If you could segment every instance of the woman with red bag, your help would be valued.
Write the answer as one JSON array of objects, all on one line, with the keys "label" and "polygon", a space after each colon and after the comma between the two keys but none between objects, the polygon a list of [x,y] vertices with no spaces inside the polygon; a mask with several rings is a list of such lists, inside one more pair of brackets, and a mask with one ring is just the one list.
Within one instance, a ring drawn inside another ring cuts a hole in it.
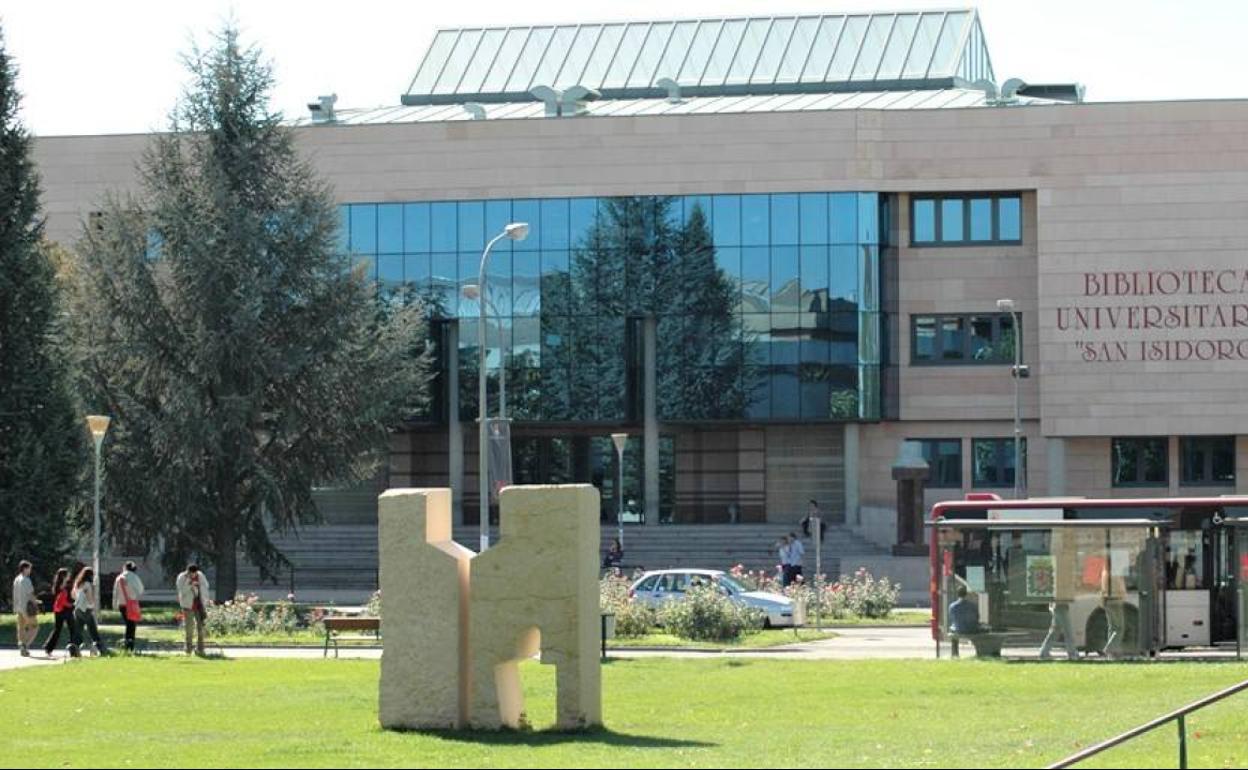
[{"label": "woman with red bag", "polygon": [[63,627],[67,629],[70,638],[69,651],[71,656],[77,657],[79,640],[74,619],[73,599],[71,594],[72,584],[69,570],[65,568],[59,568],[55,574],[53,584],[53,610],[55,618],[55,627],[44,646],[44,650],[47,656],[51,657],[59,642],[61,633]]},{"label": "woman with red bag", "polygon": [[113,608],[119,612],[125,625],[124,649],[133,654],[135,646],[136,627],[142,616],[139,601],[144,592],[144,587],[138,575],[134,561],[128,561],[115,580],[113,590]]}]

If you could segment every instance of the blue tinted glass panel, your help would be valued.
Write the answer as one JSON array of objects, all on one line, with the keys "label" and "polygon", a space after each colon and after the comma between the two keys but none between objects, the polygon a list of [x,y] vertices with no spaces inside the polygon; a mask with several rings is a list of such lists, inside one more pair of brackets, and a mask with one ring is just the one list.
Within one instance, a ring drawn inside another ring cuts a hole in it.
[{"label": "blue tinted glass panel", "polygon": [[458,240],[457,249],[462,250],[482,250],[485,244],[484,233],[484,204],[480,201],[459,202],[457,211],[458,221]]},{"label": "blue tinted glass panel", "polygon": [[541,309],[541,263],[540,254],[536,252],[516,252],[511,256],[513,276],[513,314],[519,316],[536,316]]},{"label": "blue tinted glass panel", "polygon": [[794,419],[800,417],[800,393],[798,371],[796,366],[773,367],[771,380],[772,394],[772,404],[771,415],[772,419]]},{"label": "blue tinted glass panel", "polygon": [[875,311],[879,309],[879,246],[861,245],[857,247],[859,254],[859,293],[857,297],[860,304],[861,309]]},{"label": "blue tinted glass panel", "polygon": [[560,250],[569,248],[569,203],[567,199],[549,199],[541,201],[541,249],[546,250],[554,249]]},{"label": "blue tinted glass panel", "polygon": [[777,246],[772,248],[771,257],[772,266],[771,270],[772,312],[795,313],[799,310],[800,300],[800,272],[798,247],[789,246]]},{"label": "blue tinted glass panel", "polygon": [[713,197],[713,231],[714,243],[718,246],[732,246],[741,244],[741,198],[737,195],[718,195]]},{"label": "blue tinted glass panel", "polygon": [[575,248],[582,246],[585,239],[590,233],[596,222],[597,208],[598,202],[596,198],[575,198],[570,200],[569,222],[570,226],[569,243],[570,247]]},{"label": "blue tinted glass panel", "polygon": [[529,233],[525,240],[513,242],[513,249],[520,251],[535,251],[540,249],[540,242],[542,237],[541,214],[539,201],[531,199],[513,201],[512,217],[514,222],[528,223],[530,227]]},{"label": "blue tinted glass panel", "polygon": [[339,222],[336,237],[336,248],[338,253],[345,254],[350,250],[350,205],[339,205],[338,210]]},{"label": "blue tinted glass panel", "polygon": [[858,243],[876,244],[880,242],[879,221],[879,206],[878,195],[873,193],[858,193]]},{"label": "blue tinted glass panel", "polygon": [[430,206],[426,203],[416,203],[412,204],[404,204],[404,250],[410,252],[426,252],[431,251]]},{"label": "blue tinted glass panel", "polygon": [[944,199],[940,201],[941,219],[941,240],[945,242],[954,242],[964,240],[963,215],[964,201],[960,199]]},{"label": "blue tinted glass panel", "polygon": [[829,243],[828,210],[827,195],[822,193],[805,193],[800,196],[800,243],[805,244],[823,245]]},{"label": "blue tinted glass panel", "polygon": [[772,313],[771,318],[771,364],[797,365],[800,359],[800,345],[801,341],[800,318],[798,314],[788,313]]},{"label": "blue tinted glass panel", "polygon": [[[504,231],[506,225],[512,222],[511,211],[511,200],[495,200],[485,202],[485,223],[484,238],[488,241]],[[508,238],[504,238],[495,243],[494,251],[511,251],[515,242]]]},{"label": "blue tinted glass panel", "polygon": [[396,254],[385,254],[377,257],[377,278],[379,283],[384,290],[398,290],[404,280],[404,259],[402,255]]},{"label": "blue tinted glass panel", "polygon": [[742,244],[747,245],[768,245],[770,241],[770,216],[769,195],[743,195],[741,199],[742,225]]},{"label": "blue tinted glass panel", "polygon": [[350,209],[350,249],[353,253],[366,255],[376,253],[376,216],[377,206],[370,204],[353,204]]},{"label": "blue tinted glass panel", "polygon": [[858,207],[855,193],[834,193],[829,195],[831,226],[831,243],[836,244],[856,243],[858,239]]},{"label": "blue tinted glass panel", "polygon": [[404,280],[423,294],[430,288],[431,269],[430,264],[430,256],[426,254],[409,254],[404,257]]},{"label": "blue tinted glass panel", "polygon": [[[487,311],[492,315],[507,316],[512,315],[512,254],[501,252],[492,252],[487,267],[487,292],[490,303]],[[476,283],[472,279],[469,283]],[[531,253],[523,256],[532,256]]]},{"label": "blue tinted glass panel", "polygon": [[934,242],[936,237],[936,208],[935,201],[930,199],[915,199],[913,207],[914,222],[912,224],[914,243],[927,243]]},{"label": "blue tinted glass panel", "polygon": [[969,200],[970,230],[970,241],[989,241],[993,239],[992,225],[993,205],[993,200],[989,198],[978,198]]},{"label": "blue tinted glass panel", "polygon": [[1013,197],[1011,198],[1000,198],[999,203],[999,239],[1005,241],[1016,241],[1021,240],[1021,198]]},{"label": "blue tinted glass panel", "polygon": [[859,246],[832,246],[831,251],[829,286],[832,309],[837,310],[851,309],[858,301],[859,279]]},{"label": "blue tinted glass panel", "polygon": [[801,292],[800,311],[809,315],[802,323],[803,328],[815,328],[815,315],[827,312],[829,295],[829,252],[826,246],[802,246],[801,251]]},{"label": "blue tinted glass panel", "polygon": [[457,250],[458,238],[458,229],[457,206],[452,202],[432,203],[430,209],[432,250],[440,252]]},{"label": "blue tinted glass panel", "polygon": [[[686,196],[684,200],[682,224],[688,222],[692,215],[695,209],[700,209],[707,224],[713,228],[713,204],[711,196]],[[712,238],[714,232],[712,228]]]},{"label": "blue tinted glass panel", "polygon": [[771,268],[770,249],[766,247],[746,247],[741,250],[742,258],[743,308],[746,313],[765,313],[770,311],[771,284],[770,280]]},{"label": "blue tinted glass panel", "polygon": [[566,316],[571,315],[571,302],[568,251],[548,251],[541,253],[541,295],[540,300],[543,316],[548,315]]},{"label": "blue tinted glass panel", "polygon": [[733,289],[734,295],[732,306],[732,312],[743,312],[740,300],[741,284],[742,280],[741,249],[736,247],[715,247],[715,261],[721,275],[728,280]]},{"label": "blue tinted glass panel", "polygon": [[378,253],[400,253],[404,251],[404,239],[403,206],[399,204],[384,204],[377,207],[377,223]]},{"label": "blue tinted glass panel", "polygon": [[773,195],[770,202],[771,216],[771,227],[770,236],[772,244],[797,244],[799,240],[799,208],[797,195]]},{"label": "blue tinted glass panel", "polygon": [[[460,252],[458,256],[457,277],[457,293],[458,313],[460,317],[479,317],[479,298],[470,298],[464,290],[468,286],[476,286],[480,280],[481,256],[480,252]],[[487,284],[490,278],[487,273]]]},{"label": "blue tinted glass panel", "polygon": [[809,419],[827,419],[829,415],[829,398],[830,386],[828,382],[817,379],[813,380],[803,379],[801,383],[801,417]]},{"label": "blue tinted glass panel", "polygon": [[746,416],[750,419],[767,419],[771,416],[770,393],[770,384],[766,369],[761,367],[747,367],[744,372],[744,382],[747,398]]},{"label": "blue tinted glass panel", "polygon": [[431,287],[445,312],[448,317],[458,317],[458,260],[456,254],[434,254],[431,259]]}]

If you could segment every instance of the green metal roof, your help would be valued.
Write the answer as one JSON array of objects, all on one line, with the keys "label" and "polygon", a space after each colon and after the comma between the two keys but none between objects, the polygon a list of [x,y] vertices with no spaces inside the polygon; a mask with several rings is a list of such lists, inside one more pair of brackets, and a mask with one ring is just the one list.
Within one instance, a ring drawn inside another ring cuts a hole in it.
[{"label": "green metal roof", "polygon": [[977,10],[965,8],[940,11],[733,18],[520,27],[442,29],[437,32],[402,100],[407,105],[531,101],[530,89],[545,85],[559,90],[578,85],[597,90],[604,98],[642,98],[665,93],[659,82],[670,78],[689,96],[900,90],[950,87],[955,78],[970,82],[995,78]]}]

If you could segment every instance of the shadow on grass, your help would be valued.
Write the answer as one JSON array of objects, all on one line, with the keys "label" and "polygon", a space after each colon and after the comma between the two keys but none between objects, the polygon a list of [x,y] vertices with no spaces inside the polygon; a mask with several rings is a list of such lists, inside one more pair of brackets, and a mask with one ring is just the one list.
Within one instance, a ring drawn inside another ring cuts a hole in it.
[{"label": "shadow on grass", "polygon": [[606,728],[597,728],[582,730],[510,730],[506,729],[495,731],[429,730],[393,731],[397,733],[441,738],[448,741],[480,745],[519,746],[535,747],[568,744],[598,744],[623,748],[647,748],[664,749],[687,748],[715,748],[718,744],[706,742],[620,733]]}]

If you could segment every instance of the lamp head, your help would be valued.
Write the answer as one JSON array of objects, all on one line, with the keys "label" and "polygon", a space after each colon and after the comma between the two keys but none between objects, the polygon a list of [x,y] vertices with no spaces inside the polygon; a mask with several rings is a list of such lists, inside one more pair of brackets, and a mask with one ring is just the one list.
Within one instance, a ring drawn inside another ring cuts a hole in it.
[{"label": "lamp head", "polygon": [[628,434],[624,433],[613,433],[611,436],[613,442],[618,452],[623,452],[625,448],[628,438]]},{"label": "lamp head", "polygon": [[86,418],[89,430],[94,438],[98,441],[102,440],[110,424],[110,417],[102,415],[91,415]]},{"label": "lamp head", "polygon": [[480,295],[480,290],[478,284],[466,284],[461,289],[462,295],[468,299],[473,300],[478,299]]},{"label": "lamp head", "polygon": [[1015,302],[1011,299],[999,299],[996,304],[999,311],[1004,312],[1013,312],[1015,309]]},{"label": "lamp head", "polygon": [[508,238],[514,241],[521,241],[525,239],[529,232],[529,224],[524,222],[515,222],[505,225],[504,232]]}]

